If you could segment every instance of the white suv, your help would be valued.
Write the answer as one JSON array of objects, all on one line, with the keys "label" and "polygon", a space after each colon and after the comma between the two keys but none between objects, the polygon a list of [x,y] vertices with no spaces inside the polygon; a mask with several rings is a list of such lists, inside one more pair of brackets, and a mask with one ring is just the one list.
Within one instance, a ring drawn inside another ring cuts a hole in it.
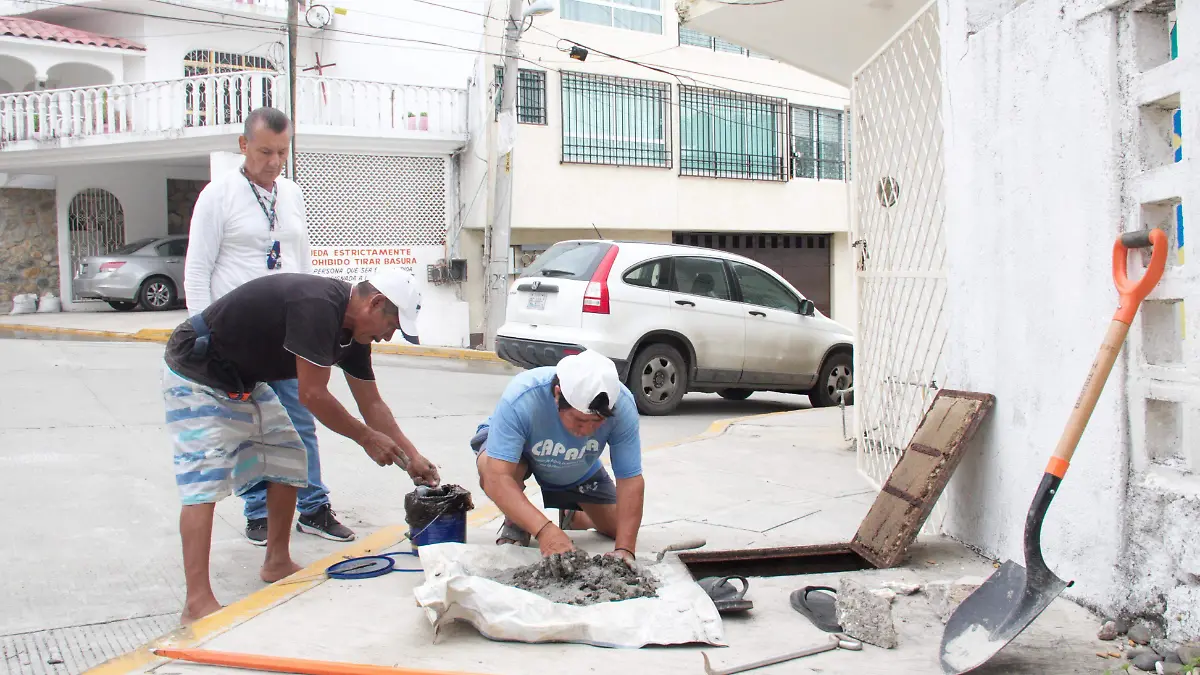
[{"label": "white suv", "polygon": [[853,335],[850,330],[819,313],[811,302],[776,273],[755,261],[727,252],[681,245],[601,240],[579,240],[556,243],[535,260],[510,287],[505,322],[497,334],[495,351],[502,359],[524,368],[554,365],[563,357],[589,348],[612,358],[643,414],[670,414],[688,391],[715,392],[728,399],[743,400],[754,391],[775,391],[808,395],[814,408],[838,404],[838,392],[852,388]]}]

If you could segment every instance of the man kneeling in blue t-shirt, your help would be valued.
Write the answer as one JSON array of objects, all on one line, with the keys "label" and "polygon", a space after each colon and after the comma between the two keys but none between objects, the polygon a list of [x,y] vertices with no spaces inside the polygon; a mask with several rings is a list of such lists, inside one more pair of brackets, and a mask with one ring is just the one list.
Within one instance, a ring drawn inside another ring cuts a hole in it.
[{"label": "man kneeling in blue t-shirt", "polygon": [[[616,540],[613,554],[631,563],[643,512],[644,482],[642,477],[639,416],[631,393],[620,381],[613,361],[596,352],[588,351],[562,358],[556,366],[531,369],[513,378],[493,413],[478,429],[470,444],[476,454],[481,488],[506,516],[497,544],[529,545],[532,532],[544,556],[572,551],[576,547],[563,530],[595,529]],[[524,495],[525,481],[532,475],[541,488],[545,507],[559,509],[560,517],[557,526]],[[606,444],[609,448],[616,485],[599,460]]]}]

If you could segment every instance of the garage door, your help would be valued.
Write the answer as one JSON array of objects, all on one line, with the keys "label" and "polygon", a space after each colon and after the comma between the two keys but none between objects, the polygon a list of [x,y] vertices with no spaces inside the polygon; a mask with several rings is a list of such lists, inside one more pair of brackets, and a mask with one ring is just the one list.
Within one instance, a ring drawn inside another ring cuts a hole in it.
[{"label": "garage door", "polygon": [[828,317],[831,312],[831,234],[726,233],[700,233],[676,232],[673,238],[675,244],[696,246],[730,252],[756,261],[772,269],[789,282],[815,304],[820,311]]}]

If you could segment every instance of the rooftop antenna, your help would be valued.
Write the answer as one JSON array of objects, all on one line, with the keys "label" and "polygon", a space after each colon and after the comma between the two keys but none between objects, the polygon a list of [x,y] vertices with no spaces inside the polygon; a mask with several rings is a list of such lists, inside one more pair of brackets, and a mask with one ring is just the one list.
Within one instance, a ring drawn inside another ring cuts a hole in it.
[{"label": "rooftop antenna", "polygon": [[594,223],[592,223],[593,228],[598,236],[601,240],[604,240],[605,238],[600,232]]}]

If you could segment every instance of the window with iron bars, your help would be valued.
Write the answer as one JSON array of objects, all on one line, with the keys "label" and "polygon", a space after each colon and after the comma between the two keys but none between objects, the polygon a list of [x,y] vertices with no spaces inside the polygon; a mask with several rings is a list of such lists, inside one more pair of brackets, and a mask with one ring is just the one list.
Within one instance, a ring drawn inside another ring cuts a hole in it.
[{"label": "window with iron bars", "polygon": [[563,0],[561,10],[563,19],[589,23],[616,28],[661,35],[663,31],[663,20],[660,0]]},{"label": "window with iron bars", "polygon": [[[517,102],[516,107],[518,122],[523,124],[546,125],[547,120],[545,72],[540,70],[531,70],[518,68],[519,75],[517,91]],[[495,70],[496,93],[495,98],[495,111],[498,118],[501,107],[501,96],[500,92],[503,85],[503,68],[496,65]]]},{"label": "window with iron bars", "polygon": [[786,146],[787,102],[783,99],[715,89],[680,86],[680,175],[761,180],[786,181],[788,177],[784,151]]},{"label": "window with iron bars", "polygon": [[684,46],[692,46],[704,48],[719,52],[724,52],[741,55],[745,55],[755,58],[769,59],[770,57],[761,53],[753,52],[734,43],[694,30],[679,26],[679,45]]},{"label": "window with iron bars", "polygon": [[[243,81],[212,82],[203,80],[185,83],[185,126],[206,126],[217,123],[212,117],[207,107],[207,101],[211,92],[219,104],[223,105],[225,114],[222,120],[241,123],[243,110],[254,108],[273,105],[272,80],[264,75],[262,82],[262,101],[248,101],[251,94]],[[193,50],[185,55],[183,62],[185,78],[189,78],[247,71],[275,74],[276,69],[271,61],[265,57],[209,50]],[[210,87],[218,91],[209,92]]]},{"label": "window with iron bars", "polygon": [[799,178],[812,178],[820,180],[848,180],[847,158],[849,154],[847,129],[844,111],[793,105],[791,109],[791,176]]},{"label": "window with iron bars", "polygon": [[669,168],[672,164],[672,151],[670,121],[671,85],[663,82],[564,71],[561,76],[562,114],[562,162],[570,163],[643,166]]}]

